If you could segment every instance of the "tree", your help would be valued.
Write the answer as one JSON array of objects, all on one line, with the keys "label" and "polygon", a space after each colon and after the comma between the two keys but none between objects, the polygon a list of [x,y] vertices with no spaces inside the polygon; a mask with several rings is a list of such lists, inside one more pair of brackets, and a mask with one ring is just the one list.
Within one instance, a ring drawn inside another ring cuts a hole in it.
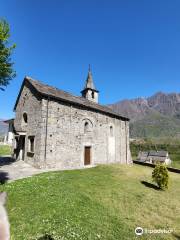
[{"label": "tree", "polygon": [[[15,64],[11,62],[11,58],[10,57],[14,48],[16,47],[15,44],[8,46],[9,44],[10,31],[9,24],[4,20],[0,20],[0,89],[3,90],[16,75],[16,73],[13,69],[13,64]],[[2,86],[4,87],[1,87]]]},{"label": "tree", "polygon": [[155,167],[152,173],[152,178],[155,183],[157,183],[158,187],[162,189],[163,190],[167,189],[168,187],[169,180],[169,176],[167,168],[164,164],[160,164],[158,163]]}]

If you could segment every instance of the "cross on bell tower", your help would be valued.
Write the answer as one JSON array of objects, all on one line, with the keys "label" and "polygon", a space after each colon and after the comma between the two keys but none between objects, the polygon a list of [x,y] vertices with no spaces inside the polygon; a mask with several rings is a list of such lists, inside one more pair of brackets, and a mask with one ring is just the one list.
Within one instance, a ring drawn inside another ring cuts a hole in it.
[{"label": "cross on bell tower", "polygon": [[89,64],[88,74],[85,85],[84,89],[81,91],[82,95],[82,97],[83,97],[91,101],[98,103],[99,91],[96,90],[93,80],[90,66]]}]

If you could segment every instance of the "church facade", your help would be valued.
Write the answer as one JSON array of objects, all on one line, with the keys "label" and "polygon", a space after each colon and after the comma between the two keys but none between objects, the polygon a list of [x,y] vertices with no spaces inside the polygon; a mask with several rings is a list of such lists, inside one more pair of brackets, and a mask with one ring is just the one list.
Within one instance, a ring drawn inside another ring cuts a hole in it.
[{"label": "church facade", "polygon": [[14,109],[15,113],[14,126],[15,135],[14,140],[14,157],[18,160],[22,160],[36,167],[41,168],[69,169],[76,168],[81,168],[85,166],[91,166],[99,164],[120,163],[131,163],[131,156],[129,146],[129,119],[119,115],[109,108],[98,103],[99,94],[94,85],[91,71],[89,70],[85,86],[81,93],[81,97],[74,96],[68,93],[53,87],[44,84],[29,77],[25,77],[20,90]]}]

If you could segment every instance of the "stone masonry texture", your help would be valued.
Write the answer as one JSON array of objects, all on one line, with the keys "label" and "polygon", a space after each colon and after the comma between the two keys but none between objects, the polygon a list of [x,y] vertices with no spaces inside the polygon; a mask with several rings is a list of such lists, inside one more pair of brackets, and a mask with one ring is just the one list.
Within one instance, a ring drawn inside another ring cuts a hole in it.
[{"label": "stone masonry texture", "polygon": [[[18,103],[16,107],[16,114],[14,122],[15,131],[17,136],[23,132],[25,136],[24,161],[38,168],[71,169],[84,167],[84,155],[85,147],[91,147],[91,165],[115,163],[131,163],[131,156],[129,146],[129,121],[112,117],[105,113],[103,113],[90,109],[59,100],[55,100],[50,97],[43,97],[40,95],[26,82],[21,92]],[[34,136],[34,152],[31,153],[29,147],[30,142],[29,137]],[[24,122],[23,115],[25,112],[27,115],[27,123]],[[89,125],[86,130],[85,125]]]}]

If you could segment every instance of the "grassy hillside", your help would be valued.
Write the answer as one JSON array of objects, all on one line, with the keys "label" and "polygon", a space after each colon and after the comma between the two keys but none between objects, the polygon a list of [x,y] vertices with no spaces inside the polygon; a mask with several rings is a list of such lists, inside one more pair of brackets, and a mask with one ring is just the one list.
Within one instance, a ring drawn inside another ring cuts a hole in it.
[{"label": "grassy hillside", "polygon": [[[151,182],[151,168],[141,166],[111,165],[109,166],[99,166],[95,168],[80,170],[66,171],[46,173],[22,180],[20,180],[0,186],[0,191],[4,190],[8,192],[8,202],[7,207],[11,225],[11,240],[32,239],[44,239],[82,240],[94,240],[98,239],[107,240],[132,240],[138,239],[133,230],[138,226],[150,229],[174,229],[173,234],[144,234],[140,239],[157,240],[176,239],[180,234],[180,203],[179,199],[180,195],[180,174],[170,173],[170,188],[166,191],[161,191],[154,188],[153,185],[146,186],[141,183],[141,181]],[[52,237],[45,238],[45,234]]]},{"label": "grassy hillside", "polygon": [[155,137],[164,137],[164,136],[168,137],[172,137],[177,136],[180,132],[180,120],[172,117],[162,116],[164,115],[157,113],[159,114],[152,114],[147,116],[140,120],[130,123],[130,134],[132,138],[134,137],[138,138],[139,137],[146,137],[150,138]]}]

